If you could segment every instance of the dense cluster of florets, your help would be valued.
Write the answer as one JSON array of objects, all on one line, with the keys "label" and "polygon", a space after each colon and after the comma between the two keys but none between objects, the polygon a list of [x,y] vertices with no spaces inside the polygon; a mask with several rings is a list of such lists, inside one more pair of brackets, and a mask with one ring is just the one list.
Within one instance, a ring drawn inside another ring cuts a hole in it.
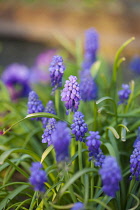
[{"label": "dense cluster of florets", "polygon": [[58,162],[65,161],[67,161],[69,158],[69,147],[71,139],[70,131],[65,122],[61,122],[61,121],[56,124],[56,128],[52,135],[52,143],[53,143],[56,154],[56,158]]},{"label": "dense cluster of florets", "polygon": [[66,82],[63,90],[61,94],[61,100],[64,101],[65,101],[65,106],[67,110],[72,110],[70,111],[75,112],[79,109],[78,108],[80,101],[80,97],[79,84],[77,82],[77,78],[78,77],[70,75],[69,80],[66,80]]},{"label": "dense cluster of florets", "polygon": [[74,116],[73,123],[71,126],[72,132],[75,136],[77,141],[79,140],[80,141],[84,141],[85,134],[88,130],[87,124],[85,122],[83,118],[84,118],[84,115],[80,112],[75,112]]},{"label": "dense cluster of florets", "polygon": [[85,70],[81,72],[80,88],[80,92],[81,98],[83,101],[87,101],[96,100],[98,95],[98,89],[97,85],[91,75],[91,74],[89,70]]},{"label": "dense cluster of florets", "polygon": [[85,53],[83,65],[83,69],[89,69],[91,66],[96,60],[97,52],[99,48],[99,35],[95,29],[93,28],[91,28],[86,31],[85,44]]},{"label": "dense cluster of florets", "polygon": [[138,141],[135,146],[134,150],[131,156],[130,157],[130,170],[131,174],[130,178],[131,180],[133,176],[135,177],[137,181],[140,181],[140,141]]},{"label": "dense cluster of florets", "polygon": [[32,185],[34,186],[34,190],[37,191],[39,191],[44,192],[45,190],[45,184],[43,183],[47,182],[47,178],[46,173],[45,171],[40,168],[42,168],[42,164],[38,162],[34,162],[36,163],[33,163],[31,169],[30,167],[31,175],[29,179],[29,180],[31,184]]},{"label": "dense cluster of florets", "polygon": [[[32,90],[29,94],[28,101],[28,114],[38,113],[39,112],[43,112],[44,111],[44,107],[42,103],[39,99],[38,95],[33,91]],[[42,119],[40,117],[38,118],[34,118],[34,119],[38,120]]]},{"label": "dense cluster of florets", "polygon": [[55,129],[56,125],[56,120],[54,118],[50,118],[48,121],[48,124],[47,124],[43,134],[42,137],[42,143],[48,143],[48,145],[49,147],[52,143],[52,135]]},{"label": "dense cluster of florets", "polygon": [[122,177],[120,168],[117,163],[116,159],[113,157],[109,156],[107,157],[106,157],[102,165],[102,167],[99,172],[99,173],[101,176],[101,177],[103,184],[103,190],[106,195],[113,197],[115,197],[116,191],[120,190],[119,189],[119,182],[121,181]]},{"label": "dense cluster of florets", "polygon": [[122,88],[124,88],[122,90],[118,91],[119,99],[120,99],[119,104],[126,103],[127,103],[127,101],[131,92],[130,87],[128,84],[122,84]]},{"label": "dense cluster of florets", "polygon": [[[44,112],[49,113],[56,115],[56,111],[55,110],[53,101],[50,100],[47,104],[45,109]],[[42,116],[42,120],[43,128],[46,128],[46,126],[48,122],[49,118],[43,117]]]},{"label": "dense cluster of florets", "polygon": [[54,56],[52,60],[51,64],[49,68],[50,73],[51,83],[52,87],[54,87],[53,90],[54,91],[59,87],[63,86],[62,85],[62,78],[65,70],[65,66],[64,66],[62,57],[57,55],[58,56]]},{"label": "dense cluster of florets", "polygon": [[90,156],[89,160],[92,160],[93,159],[95,163],[95,166],[101,166],[105,158],[105,157],[101,149],[100,148],[101,143],[100,140],[100,136],[98,131],[95,132],[93,131],[88,132],[90,133],[90,137],[89,135],[86,139],[87,140],[86,145],[88,146],[89,154],[89,158]]}]

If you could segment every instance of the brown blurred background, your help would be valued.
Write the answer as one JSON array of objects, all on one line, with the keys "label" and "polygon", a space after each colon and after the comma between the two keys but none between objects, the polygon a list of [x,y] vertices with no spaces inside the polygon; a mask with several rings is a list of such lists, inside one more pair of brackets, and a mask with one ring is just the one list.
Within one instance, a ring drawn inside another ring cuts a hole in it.
[{"label": "brown blurred background", "polygon": [[1,50],[0,55],[0,65],[7,65],[13,62],[21,62],[32,66],[32,64],[36,55],[47,48],[54,48],[60,45],[56,38],[57,34],[61,34],[73,42],[78,37],[84,39],[84,31],[91,27],[95,27],[100,35],[101,44],[100,51],[103,56],[112,62],[116,51],[122,43],[133,36],[137,39],[128,46],[125,52],[126,56],[130,57],[136,54],[140,54],[140,28],[139,24],[140,18],[140,0],[102,0],[43,0],[38,0],[34,1],[28,0],[20,0],[16,1],[12,0],[6,0],[4,1],[0,1],[0,44]]}]

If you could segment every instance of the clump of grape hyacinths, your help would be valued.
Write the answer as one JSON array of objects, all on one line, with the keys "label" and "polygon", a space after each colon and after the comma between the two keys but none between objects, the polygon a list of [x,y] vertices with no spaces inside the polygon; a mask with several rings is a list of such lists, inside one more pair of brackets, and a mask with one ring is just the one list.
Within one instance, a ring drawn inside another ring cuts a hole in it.
[{"label": "clump of grape hyacinths", "polygon": [[68,128],[66,123],[61,121],[56,124],[56,128],[52,135],[52,143],[53,143],[56,154],[56,158],[57,162],[66,161],[69,159],[69,146],[71,141],[71,137],[69,128]]},{"label": "clump of grape hyacinths", "polygon": [[[50,100],[47,104],[45,109],[44,112],[56,115],[56,111],[55,110],[53,101]],[[49,118],[45,117],[42,117],[42,120],[43,128],[46,128],[46,126],[48,122]]]},{"label": "clump of grape hyacinths", "polygon": [[95,29],[93,28],[91,28],[87,30],[85,36],[85,52],[83,65],[83,69],[90,69],[90,68],[95,61],[96,61],[97,53],[97,52],[99,48],[99,35]]},{"label": "clump of grape hyacinths", "polygon": [[51,63],[49,68],[51,81],[51,86],[52,84],[53,90],[51,91],[55,91],[57,88],[62,86],[62,78],[65,70],[65,66],[64,66],[62,57],[57,55],[55,56],[54,56]]},{"label": "clump of grape hyacinths", "polygon": [[72,206],[71,210],[84,210],[85,208],[84,209],[84,204],[82,202],[79,202],[75,203],[73,207]]},{"label": "clump of grape hyacinths", "polygon": [[140,141],[138,141],[135,146],[134,150],[131,156],[130,157],[130,170],[131,174],[130,179],[132,179],[132,177],[135,177],[137,181],[140,181]]},{"label": "clump of grape hyacinths", "polygon": [[130,87],[128,84],[122,84],[122,87],[123,89],[119,91],[118,92],[119,100],[120,98],[119,104],[123,104],[122,103],[126,104],[131,92]]},{"label": "clump of grape hyacinths", "polygon": [[71,126],[72,132],[75,136],[77,141],[84,141],[85,134],[88,130],[87,124],[85,122],[83,118],[84,118],[84,115],[80,112],[75,112],[74,116],[73,123]]},{"label": "clump of grape hyacinths", "polygon": [[39,162],[34,162],[33,164],[32,162],[32,167],[30,168],[31,174],[30,179],[29,177],[29,182],[34,186],[34,190],[36,191],[45,192],[45,184],[43,183],[47,182],[47,176],[45,171],[43,170],[42,169],[42,164]]},{"label": "clump of grape hyacinths", "polygon": [[49,147],[52,143],[52,134],[55,130],[56,124],[56,120],[54,118],[50,118],[48,121],[48,124],[47,124],[43,134],[42,137],[42,143],[48,143],[48,145]]},{"label": "clump of grape hyacinths", "polygon": [[105,157],[105,156],[102,151],[100,147],[101,144],[99,132],[97,131],[91,131],[89,132],[90,134],[91,135],[86,138],[87,141],[86,144],[88,146],[89,154],[89,158],[90,156],[89,160],[92,160],[93,159],[95,163],[95,166],[100,167],[101,167],[104,161]]},{"label": "clump of grape hyacinths", "polygon": [[11,97],[14,100],[20,97],[27,97],[29,93],[31,90],[29,82],[30,74],[30,72],[28,68],[24,65],[16,63],[14,63],[10,65],[3,71],[1,78],[3,82],[4,82],[8,89]]},{"label": "clump of grape hyacinths", "polygon": [[103,184],[103,190],[106,195],[113,197],[115,197],[116,191],[120,190],[119,189],[119,183],[122,179],[121,171],[119,166],[115,158],[110,156],[107,156],[104,161],[102,165],[102,167],[99,172],[99,173],[101,176],[101,177]]},{"label": "clump of grape hyacinths", "polygon": [[77,78],[78,77],[70,75],[69,80],[66,80],[66,82],[64,86],[64,88],[61,94],[61,100],[64,101],[65,101],[65,106],[67,110],[72,110],[70,111],[75,112],[79,109],[78,108],[80,102],[81,96],[80,98],[79,84],[77,82]]},{"label": "clump of grape hyacinths", "polygon": [[[43,112],[44,111],[44,107],[42,103],[39,99],[38,95],[33,91],[32,90],[29,94],[28,101],[28,114],[38,113],[39,112]],[[39,117],[33,119],[40,120],[42,119]]]},{"label": "clump of grape hyacinths", "polygon": [[129,67],[135,74],[140,75],[140,56],[135,56],[131,61]]},{"label": "clump of grape hyacinths", "polygon": [[80,81],[80,91],[81,99],[86,102],[87,101],[96,100],[98,96],[98,89],[97,85],[91,75],[90,71],[86,70],[85,70],[81,72]]}]

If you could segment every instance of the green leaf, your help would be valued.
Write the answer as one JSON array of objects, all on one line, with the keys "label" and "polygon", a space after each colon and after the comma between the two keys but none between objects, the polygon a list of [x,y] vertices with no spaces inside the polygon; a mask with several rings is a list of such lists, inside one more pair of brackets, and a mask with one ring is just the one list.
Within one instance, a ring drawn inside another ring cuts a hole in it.
[{"label": "green leaf", "polygon": [[110,156],[116,157],[114,149],[110,143],[106,143],[104,144],[108,150],[110,154]]},{"label": "green leaf", "polygon": [[132,194],[130,194],[136,201],[136,205],[128,210],[133,210],[137,209],[140,204],[140,200],[139,199],[136,195]]},{"label": "green leaf", "polygon": [[97,74],[99,70],[101,65],[101,61],[96,61],[91,67],[91,69],[90,69],[92,77],[96,77]]},{"label": "green leaf", "polygon": [[47,156],[51,151],[53,149],[53,145],[50,145],[44,152],[42,155],[41,160],[41,164]]},{"label": "green leaf", "polygon": [[6,208],[6,206],[8,203],[10,201],[14,198],[20,193],[24,190],[28,188],[28,186],[27,185],[23,185],[16,188],[16,189],[12,191],[4,198],[0,204],[0,210],[4,210],[2,209]]},{"label": "green leaf", "polygon": [[109,126],[105,128],[109,130],[114,134],[115,138],[119,139],[120,138],[118,133],[117,132],[112,126]]}]

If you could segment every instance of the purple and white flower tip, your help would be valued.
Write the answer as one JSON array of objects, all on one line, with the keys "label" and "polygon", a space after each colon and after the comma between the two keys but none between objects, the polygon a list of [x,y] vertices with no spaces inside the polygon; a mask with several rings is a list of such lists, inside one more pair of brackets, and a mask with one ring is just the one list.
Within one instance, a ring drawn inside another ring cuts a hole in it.
[{"label": "purple and white flower tip", "polygon": [[74,116],[73,123],[71,126],[72,132],[75,136],[77,141],[79,140],[80,141],[84,141],[85,134],[88,130],[87,124],[85,122],[83,118],[84,118],[84,115],[80,112],[75,112]]},{"label": "purple and white flower tip", "polygon": [[140,141],[138,141],[135,145],[135,147],[131,156],[130,157],[130,170],[131,174],[130,179],[132,179],[132,177],[135,177],[137,181],[140,181]]},{"label": "purple and white flower tip", "polygon": [[93,28],[91,28],[87,30],[85,34],[85,52],[83,65],[83,69],[90,69],[90,68],[92,65],[96,60],[97,52],[99,48],[99,35],[97,31]]},{"label": "purple and white flower tip", "polygon": [[48,121],[48,125],[47,123],[46,127],[44,131],[44,134],[42,136],[42,143],[48,143],[48,145],[49,147],[52,143],[52,135],[55,130],[56,124],[56,120],[54,118],[50,118]]},{"label": "purple and white flower tip", "polygon": [[34,190],[37,191],[44,192],[45,190],[45,184],[43,183],[47,182],[47,176],[45,171],[43,170],[42,169],[42,164],[38,162],[34,162],[33,164],[32,162],[32,167],[30,168],[31,174],[30,178],[29,179],[30,184],[34,186]]},{"label": "purple and white flower tip", "polygon": [[[47,104],[45,109],[44,112],[56,115],[56,113],[53,101],[50,100]],[[46,128],[46,126],[48,122],[49,118],[45,117],[42,117],[42,120],[43,128]]]},{"label": "purple and white flower tip", "polygon": [[91,75],[90,71],[89,70],[85,70],[81,72],[80,81],[80,92],[81,98],[83,101],[87,101],[96,100],[98,96],[98,89],[97,85]]},{"label": "purple and white flower tip", "polygon": [[8,89],[11,97],[12,99],[16,99],[20,97],[24,97],[28,96],[28,95],[31,90],[29,83],[30,76],[30,72],[28,68],[24,65],[16,63],[14,63],[10,65],[3,71],[1,78],[3,82],[4,82]]},{"label": "purple and white flower tip", "polygon": [[63,63],[63,58],[61,56],[55,55],[57,56],[54,56],[50,65],[49,69],[51,81],[51,84],[53,88],[53,90],[54,92],[57,88],[62,86],[62,79],[65,69],[65,67]]},{"label": "purple and white flower tip", "polygon": [[127,103],[127,101],[131,93],[130,86],[127,84],[122,84],[122,87],[123,89],[119,91],[118,92],[119,100],[120,98],[119,104],[126,103]]},{"label": "purple and white flower tip", "polygon": [[61,97],[61,101],[65,101],[65,106],[67,110],[71,110],[72,112],[76,112],[78,109],[81,97],[80,98],[79,84],[77,82],[77,78],[78,77],[70,75],[69,80],[66,80],[64,87],[63,91],[62,89]]},{"label": "purple and white flower tip", "polygon": [[[42,103],[39,99],[38,95],[33,91],[32,90],[29,94],[28,101],[28,114],[38,113],[39,112],[43,112],[44,111],[44,107]],[[34,118],[32,119],[41,120],[41,119],[39,116],[38,118]]]},{"label": "purple and white flower tip", "polygon": [[69,148],[71,140],[70,129],[68,128],[66,123],[61,121],[57,123],[56,126],[55,130],[52,135],[52,143],[53,143],[56,154],[56,158],[57,162],[61,162],[66,161],[69,159]]},{"label": "purple and white flower tip", "polygon": [[84,209],[84,204],[82,202],[79,202],[75,203],[73,207],[72,206],[71,210],[84,210],[85,208]]},{"label": "purple and white flower tip", "polygon": [[115,197],[116,192],[119,190],[119,183],[122,179],[121,171],[119,166],[115,158],[110,156],[109,156],[107,157],[106,157],[102,165],[102,167],[99,171],[99,173],[101,176],[101,177],[103,184],[103,190],[106,195],[113,197]]}]

